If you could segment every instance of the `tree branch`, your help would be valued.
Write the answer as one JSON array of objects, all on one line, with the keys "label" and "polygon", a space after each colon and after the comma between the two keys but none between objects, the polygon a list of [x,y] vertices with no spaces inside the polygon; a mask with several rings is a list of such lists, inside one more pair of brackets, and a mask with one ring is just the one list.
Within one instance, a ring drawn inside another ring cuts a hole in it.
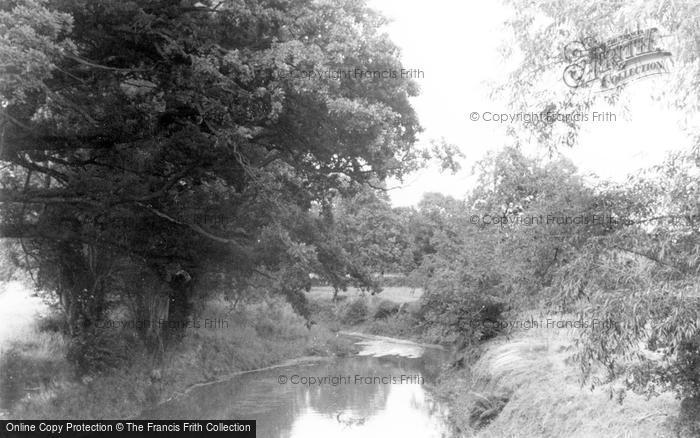
[{"label": "tree branch", "polygon": [[128,73],[129,72],[142,72],[151,71],[148,69],[126,68],[122,68],[112,67],[94,63],[78,56],[68,53],[64,54],[64,56],[69,59],[73,60],[83,65],[104,70],[122,72]]},{"label": "tree branch", "polygon": [[146,209],[157,216],[162,218],[172,223],[186,227],[207,238],[222,243],[231,244],[241,249],[243,246],[238,240],[217,236],[207,231],[195,224],[190,224],[174,218],[161,211],[142,203],[138,203],[136,204]]},{"label": "tree branch", "polygon": [[78,196],[73,192],[62,190],[52,190],[34,189],[21,193],[14,190],[0,189],[0,203],[26,203],[49,204],[86,204],[100,209],[104,209],[105,205],[85,197]]}]

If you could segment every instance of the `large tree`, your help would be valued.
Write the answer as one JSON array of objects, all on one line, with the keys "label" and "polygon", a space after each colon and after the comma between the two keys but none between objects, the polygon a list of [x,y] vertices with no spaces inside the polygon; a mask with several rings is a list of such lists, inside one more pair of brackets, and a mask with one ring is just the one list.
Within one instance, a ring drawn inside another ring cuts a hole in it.
[{"label": "large tree", "polygon": [[[358,0],[239,0],[209,1],[15,0],[0,5],[0,95],[2,236],[22,239],[30,268],[37,269],[42,286],[59,293],[74,328],[84,329],[103,314],[111,301],[135,290],[152,295],[163,285],[170,319],[186,319],[198,282],[260,276],[283,292],[296,297],[310,259],[325,263],[302,237],[314,231],[299,232],[299,221],[316,205],[326,205],[331,194],[357,192],[358,186],[409,172],[417,163],[413,147],[420,127],[408,100],[418,89],[409,79],[375,77],[357,72],[401,69],[398,50],[379,29],[385,20]],[[338,70],[355,72],[351,75],[332,74]],[[278,277],[290,274],[295,282]]]},{"label": "large tree", "polygon": [[419,205],[418,219],[424,226],[413,228],[419,231],[422,251],[421,263],[417,273],[426,290],[423,298],[427,326],[439,337],[472,343],[494,334],[497,314],[506,307],[528,308],[546,305],[549,297],[541,292],[551,287],[558,271],[574,257],[589,238],[609,232],[604,223],[572,223],[573,218],[587,219],[602,216],[604,207],[597,204],[593,191],[586,186],[573,165],[567,160],[543,161],[529,158],[517,149],[507,148],[483,159],[477,164],[479,184],[463,202],[438,194],[426,195]]}]

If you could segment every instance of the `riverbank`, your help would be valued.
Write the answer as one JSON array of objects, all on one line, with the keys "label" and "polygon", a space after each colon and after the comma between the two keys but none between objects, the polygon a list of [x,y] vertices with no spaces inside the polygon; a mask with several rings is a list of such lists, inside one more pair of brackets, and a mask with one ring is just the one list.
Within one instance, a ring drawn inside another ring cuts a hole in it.
[{"label": "riverbank", "polygon": [[403,339],[418,342],[435,343],[433,339],[423,339],[417,329],[421,318],[421,310],[419,300],[422,294],[422,290],[408,287],[387,287],[379,294],[373,295],[353,289],[339,293],[337,301],[332,300],[332,289],[319,287],[311,290],[309,302],[313,319],[321,325],[333,332],[346,331],[353,331],[362,333]]},{"label": "riverbank", "polygon": [[[575,352],[575,330],[538,328],[499,336],[470,351],[454,355],[431,391],[449,404],[450,420],[464,436],[483,438],[498,437],[555,437],[564,436],[579,437],[598,436],[621,437],[675,437],[682,428],[678,423],[680,402],[671,392],[650,398],[626,390],[622,381],[591,387],[582,387],[580,369],[572,357]],[[405,295],[395,302],[380,296],[352,296],[336,303],[324,298],[313,301],[316,315],[333,329],[434,343],[418,330],[421,310],[417,301]]]},{"label": "riverbank", "polygon": [[565,330],[534,329],[511,334],[509,338],[499,337],[483,345],[479,357],[472,366],[453,367],[443,374],[436,389],[438,394],[449,401],[452,421],[465,436],[480,437],[584,437],[595,436],[618,437],[676,437],[675,424],[680,404],[669,392],[650,399],[625,390],[621,383],[602,385],[592,390],[588,387],[581,387],[579,370],[571,358],[574,332]]},{"label": "riverbank", "polygon": [[[306,357],[343,356],[353,351],[352,342],[336,335],[320,324],[307,329],[304,319],[293,313],[288,304],[278,301],[247,306],[232,312],[226,302],[218,300],[208,302],[197,316],[199,320],[222,321],[216,327],[188,329],[181,343],[164,351],[162,362],[158,362],[144,350],[135,345],[128,346],[128,355],[119,366],[102,372],[81,375],[66,358],[70,343],[67,336],[56,327],[55,318],[30,292],[13,287],[0,295],[0,309],[5,313],[22,314],[21,318],[2,315],[2,321],[9,321],[0,338],[0,386],[3,399],[2,417],[19,419],[97,418],[101,419],[133,417],[146,407],[159,403],[196,385],[227,378],[238,373],[267,367],[293,359]],[[17,303],[29,306],[34,310],[23,313],[17,310]]]}]

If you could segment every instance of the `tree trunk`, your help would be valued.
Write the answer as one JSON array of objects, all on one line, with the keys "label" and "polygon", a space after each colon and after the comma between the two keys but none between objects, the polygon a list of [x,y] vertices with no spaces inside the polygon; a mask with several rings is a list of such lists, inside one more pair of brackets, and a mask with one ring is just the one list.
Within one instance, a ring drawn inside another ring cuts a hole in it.
[{"label": "tree trunk", "polygon": [[169,300],[169,304],[165,337],[168,342],[177,342],[181,340],[185,333],[193,308],[192,304],[190,301],[193,283],[189,275],[174,275],[170,283]]}]

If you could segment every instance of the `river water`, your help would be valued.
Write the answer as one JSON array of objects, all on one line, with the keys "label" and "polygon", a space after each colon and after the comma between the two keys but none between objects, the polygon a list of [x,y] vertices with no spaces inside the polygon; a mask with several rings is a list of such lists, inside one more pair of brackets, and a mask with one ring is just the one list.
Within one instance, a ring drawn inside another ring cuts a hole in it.
[{"label": "river water", "polygon": [[318,361],[242,374],[229,380],[196,387],[184,395],[144,412],[141,417],[152,419],[257,419],[257,437],[262,438],[394,437],[411,438],[453,437],[453,433],[447,421],[447,407],[432,396],[428,388],[437,376],[446,354],[439,349],[399,340],[344,334],[356,337],[360,348],[359,354],[351,357]]}]

